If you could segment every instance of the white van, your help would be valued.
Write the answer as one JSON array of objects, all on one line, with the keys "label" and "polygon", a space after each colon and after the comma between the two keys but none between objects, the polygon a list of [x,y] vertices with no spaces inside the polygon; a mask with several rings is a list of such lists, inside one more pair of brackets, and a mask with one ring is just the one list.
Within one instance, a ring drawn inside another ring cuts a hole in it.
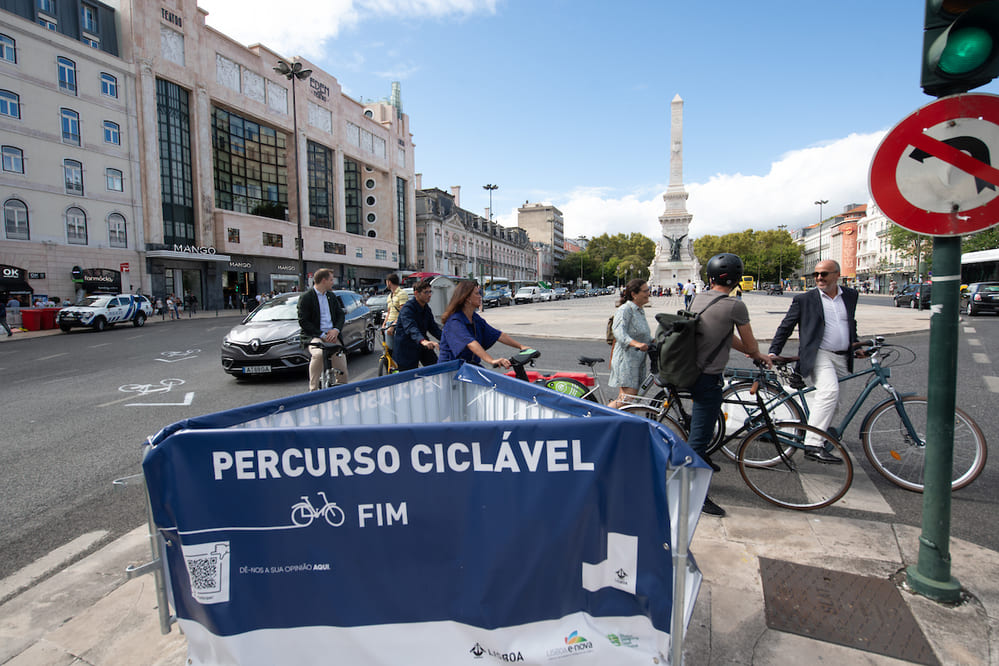
[{"label": "white van", "polygon": [[518,290],[514,297],[514,302],[517,304],[538,302],[541,298],[541,288],[536,286],[524,286]]}]

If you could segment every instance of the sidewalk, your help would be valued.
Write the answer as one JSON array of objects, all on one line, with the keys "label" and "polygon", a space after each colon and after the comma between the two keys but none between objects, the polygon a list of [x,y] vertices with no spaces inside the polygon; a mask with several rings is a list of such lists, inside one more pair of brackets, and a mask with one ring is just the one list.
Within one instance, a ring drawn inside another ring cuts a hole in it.
[{"label": "sidewalk", "polygon": [[[891,664],[908,663],[977,664],[999,663],[999,644],[992,644],[999,631],[999,554],[958,539],[951,539],[952,572],[969,595],[965,603],[953,609],[901,590],[899,606],[911,612],[915,625],[897,624],[899,613],[879,597],[874,607],[860,607],[821,586],[838,574],[858,574],[860,598],[871,598],[875,584],[901,578],[895,574],[918,559],[919,529],[905,525],[761,508],[728,505],[725,518],[701,517],[690,552],[705,576],[685,638],[686,664],[792,664],[837,663]],[[98,666],[128,664],[176,665],[185,663],[186,641],[175,626],[169,635],[160,635],[152,575],[126,580],[125,566],[149,561],[148,540],[143,526],[0,605],[0,663],[16,666],[47,664],[91,664]],[[876,633],[883,645],[864,644],[870,649],[903,648],[927,640],[930,658],[912,662],[768,627],[768,618],[779,616],[778,608],[764,597],[766,563],[773,559],[784,565],[807,565],[824,569],[808,580],[818,588],[818,597],[802,587],[793,607],[793,615],[830,621],[842,638],[858,640],[878,622],[886,622]],[[569,303],[560,302],[489,309],[484,315],[491,324],[514,335],[603,339],[607,318],[614,311],[614,297],[600,297],[573,304],[571,325],[566,319]],[[861,336],[928,330],[930,313],[862,305],[858,309]],[[757,337],[770,338],[789,304],[789,299],[752,294],[746,296]],[[652,300],[650,312],[668,311],[676,306],[663,298]],[[219,311],[218,316],[236,317],[237,311]],[[19,335],[32,336],[59,334],[46,331]],[[217,316],[213,312],[197,314],[198,318]],[[11,577],[32,577],[26,570]],[[159,319],[146,325],[167,324]]]},{"label": "sidewalk", "polygon": [[[0,344],[13,342],[20,340],[59,335],[63,334],[59,328],[34,331],[29,331],[12,327],[13,336],[9,337],[0,328]],[[199,310],[196,314],[191,315],[181,312],[181,320],[225,317],[226,318],[241,318],[247,314],[245,310],[241,312],[234,309],[226,309],[224,310]],[[164,318],[159,315],[154,315],[147,320],[143,327],[173,323],[178,320],[171,320],[168,315]],[[73,329],[72,333],[84,332],[88,329],[79,328]],[[131,328],[132,324],[127,322],[116,326]]]}]

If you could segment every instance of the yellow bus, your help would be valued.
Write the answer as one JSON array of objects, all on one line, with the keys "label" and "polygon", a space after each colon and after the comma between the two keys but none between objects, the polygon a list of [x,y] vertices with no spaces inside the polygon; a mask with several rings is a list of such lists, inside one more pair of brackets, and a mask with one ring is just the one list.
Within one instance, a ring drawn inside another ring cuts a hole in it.
[{"label": "yellow bus", "polygon": [[754,290],[755,284],[754,277],[751,275],[744,275],[739,285],[743,292],[751,291]]}]

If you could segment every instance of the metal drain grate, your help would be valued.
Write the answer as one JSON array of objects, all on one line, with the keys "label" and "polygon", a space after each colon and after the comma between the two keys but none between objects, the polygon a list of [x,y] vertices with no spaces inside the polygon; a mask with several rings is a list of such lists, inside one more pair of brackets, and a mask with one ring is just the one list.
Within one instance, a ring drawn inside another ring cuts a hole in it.
[{"label": "metal drain grate", "polygon": [[890,580],[863,576],[761,557],[759,561],[765,601],[766,623],[770,628],[920,664],[935,665],[939,662],[897,588]]}]

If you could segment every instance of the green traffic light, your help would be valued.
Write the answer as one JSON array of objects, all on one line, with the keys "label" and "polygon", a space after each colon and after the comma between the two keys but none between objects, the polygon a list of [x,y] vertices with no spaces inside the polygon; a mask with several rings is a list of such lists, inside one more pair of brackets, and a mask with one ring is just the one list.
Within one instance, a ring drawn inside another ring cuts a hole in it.
[{"label": "green traffic light", "polygon": [[979,68],[988,60],[993,48],[993,41],[988,31],[975,25],[956,29],[948,36],[946,45],[940,55],[938,66],[940,70],[947,74],[958,75],[971,72]]}]

